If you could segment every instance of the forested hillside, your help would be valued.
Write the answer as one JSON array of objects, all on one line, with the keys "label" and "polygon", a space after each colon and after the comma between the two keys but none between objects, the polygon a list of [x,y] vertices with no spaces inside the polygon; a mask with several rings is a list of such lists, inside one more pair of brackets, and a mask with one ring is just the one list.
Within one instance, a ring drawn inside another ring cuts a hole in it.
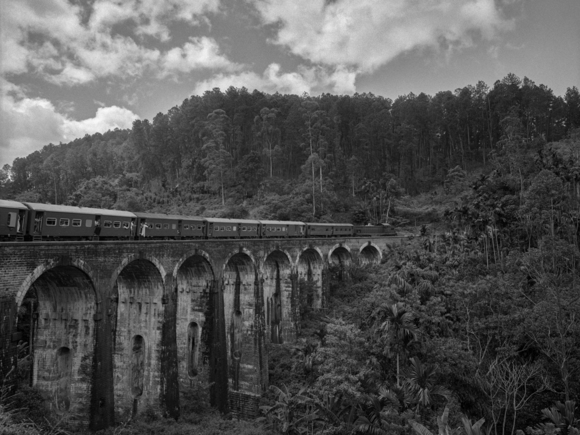
[{"label": "forested hillside", "polygon": [[580,125],[580,93],[576,87],[569,88],[564,96],[555,96],[549,88],[511,74],[489,87],[482,82],[452,91],[442,91],[433,96],[408,94],[393,100],[370,94],[307,96],[269,94],[230,87],[224,92],[217,89],[184,100],[182,104],[149,120],[136,120],[131,131],[117,130],[85,137],[66,144],[50,145],[3,168],[0,174],[0,197],[23,200],[124,209],[245,217],[252,213],[252,217],[313,220],[352,220],[365,221],[383,221],[390,210],[392,199],[406,192],[412,195],[448,183],[464,173],[486,165],[509,147],[541,148],[547,143],[563,141]]},{"label": "forested hillside", "polygon": [[[271,345],[269,352],[271,390],[264,400],[261,421],[267,433],[378,434],[430,435],[438,426],[440,433],[512,435],[523,429],[527,435],[580,434],[579,416],[574,403],[580,400],[580,217],[580,92],[572,86],[563,97],[554,96],[546,87],[509,75],[489,89],[482,83],[451,92],[402,96],[393,101],[372,95],[336,96],[268,95],[231,88],[224,93],[217,89],[191,99],[152,120],[136,121],[131,131],[113,131],[46,148],[16,161],[2,172],[0,197],[45,202],[197,214],[309,220],[340,219],[360,222],[384,220],[392,210],[393,200],[404,194],[422,193],[424,204],[446,198],[445,232],[424,226],[420,234],[405,245],[384,253],[385,264],[334,271],[328,306],[319,311],[302,304],[299,340],[295,343]],[[158,423],[136,422],[126,433],[157,433],[169,423],[162,419]],[[299,282],[300,292],[312,291],[307,280]],[[185,419],[198,412],[184,406]],[[414,200],[407,196],[400,209]]]},{"label": "forested hillside", "polygon": [[[263,408],[267,425],[281,433],[362,434],[553,435],[580,434],[580,294],[580,131],[576,130],[568,139],[544,144],[528,140],[521,120],[514,111],[501,121],[504,132],[487,170],[468,184],[461,170],[454,170],[447,178],[456,203],[443,214],[447,231],[433,231],[425,226],[418,237],[408,239],[403,246],[384,250],[384,264],[371,267],[352,266],[346,274],[337,266],[328,306],[316,313],[304,308],[301,335],[296,344],[276,346],[270,360],[271,377],[270,403]],[[301,291],[308,291],[308,281],[301,282]]]}]

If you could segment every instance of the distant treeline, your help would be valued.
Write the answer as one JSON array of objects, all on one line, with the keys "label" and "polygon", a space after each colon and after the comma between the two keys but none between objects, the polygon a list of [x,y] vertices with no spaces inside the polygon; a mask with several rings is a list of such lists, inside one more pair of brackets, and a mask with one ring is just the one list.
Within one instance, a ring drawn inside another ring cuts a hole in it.
[{"label": "distant treeline", "polygon": [[213,193],[220,196],[222,203],[232,195],[247,198],[276,187],[276,183],[302,183],[304,194],[309,193],[308,207],[315,215],[323,213],[327,195],[357,196],[381,191],[391,179],[410,193],[418,193],[444,181],[450,170],[458,166],[465,171],[484,164],[496,153],[517,119],[522,140],[539,145],[561,140],[580,127],[580,93],[576,87],[569,88],[563,97],[557,96],[547,87],[510,74],[490,87],[482,82],[452,91],[442,91],[433,96],[408,94],[393,100],[367,93],[348,96],[324,94],[319,96],[270,94],[231,87],[224,92],[216,88],[200,96],[192,96],[164,114],[159,112],[152,120],[135,120],[132,130],[117,130],[85,137],[66,144],[49,145],[3,168],[0,180],[2,197],[25,198],[54,203],[76,203],[86,194],[107,187],[146,192],[150,191]]}]

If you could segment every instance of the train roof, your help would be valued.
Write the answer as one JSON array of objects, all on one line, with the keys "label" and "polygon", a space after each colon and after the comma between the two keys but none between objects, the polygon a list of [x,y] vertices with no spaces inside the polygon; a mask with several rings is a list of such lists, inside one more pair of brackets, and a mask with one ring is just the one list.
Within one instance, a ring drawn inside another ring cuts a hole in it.
[{"label": "train roof", "polygon": [[171,215],[160,213],[152,213],[136,212],[135,215],[140,218],[160,219],[183,220],[189,220],[202,221],[205,219],[200,217],[185,216],[179,215]]},{"label": "train roof", "polygon": [[261,222],[257,220],[237,219],[216,218],[205,218],[203,219],[211,223],[243,223],[254,224],[258,224]]},{"label": "train roof", "polygon": [[260,220],[259,222],[263,224],[280,224],[299,225],[305,225],[305,223],[304,222],[292,221],[286,221],[268,220]]},{"label": "train roof", "polygon": [[137,217],[134,213],[118,210],[101,209],[95,208],[58,205],[36,203],[24,202],[24,204],[30,209],[34,211],[44,211],[53,212],[70,213],[85,214],[105,216],[126,217],[133,218]]},{"label": "train roof", "polygon": [[0,207],[5,208],[6,208],[27,209],[26,205],[23,204],[23,203],[11,200],[4,200],[0,199]]},{"label": "train roof", "polygon": [[346,226],[350,227],[354,226],[352,224],[338,223],[307,223],[307,225],[314,226],[330,226],[328,225],[335,226]]}]

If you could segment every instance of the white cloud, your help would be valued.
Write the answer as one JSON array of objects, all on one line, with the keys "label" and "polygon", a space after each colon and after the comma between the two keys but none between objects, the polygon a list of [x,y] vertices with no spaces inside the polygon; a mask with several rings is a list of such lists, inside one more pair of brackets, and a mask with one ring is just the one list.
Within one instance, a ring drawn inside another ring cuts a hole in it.
[{"label": "white cloud", "polygon": [[7,82],[3,81],[2,100],[0,110],[0,167],[7,163],[11,164],[16,157],[24,157],[50,143],[68,142],[85,135],[117,128],[130,128],[134,120],[139,117],[127,109],[115,106],[98,108],[94,117],[79,121],[74,120],[64,114],[58,112],[52,103],[46,99],[25,97],[18,88]]},{"label": "white cloud", "polygon": [[185,73],[193,70],[205,68],[212,69],[219,69],[229,71],[233,71],[240,68],[240,66],[231,62],[219,53],[219,47],[215,40],[205,37],[198,38],[190,38],[190,42],[185,43],[183,47],[177,48],[173,48],[163,55],[161,62],[162,68],[161,77],[177,73]]},{"label": "white cloud", "polygon": [[[126,0],[97,0],[90,6],[83,7],[71,4],[68,0],[3,0],[0,49],[2,74],[20,74],[26,72],[35,72],[51,82],[62,85],[75,85],[87,83],[98,78],[114,76],[123,77],[137,77],[148,71],[164,76],[180,73],[187,73],[198,68],[211,68],[233,71],[238,67],[221,54],[216,40],[208,38],[194,38],[183,45],[161,50],[143,42],[144,35],[166,42],[170,41],[170,24],[180,20],[191,26],[204,19],[205,14],[219,11],[219,0]],[[123,34],[117,33],[116,25],[122,26]]]},{"label": "white cloud", "polygon": [[266,69],[262,75],[249,71],[233,74],[218,74],[207,80],[198,83],[192,93],[201,95],[207,90],[217,87],[224,90],[231,86],[239,88],[244,87],[251,91],[257,89],[263,92],[274,93],[302,94],[305,92],[311,94],[319,94],[323,92],[330,92],[342,94],[351,94],[355,92],[355,83],[356,73],[340,67],[329,73],[326,69],[319,67],[299,67],[297,72],[282,73],[280,65],[272,62]]},{"label": "white cloud", "polygon": [[164,41],[170,39],[170,31],[167,24],[174,21],[181,21],[191,25],[195,25],[204,20],[204,16],[209,13],[214,13],[219,10],[220,0],[166,0],[162,1],[156,0],[129,0],[125,1],[111,0],[97,0],[93,7],[93,12],[90,18],[89,25],[93,30],[110,28],[114,24],[129,20],[137,25],[136,34],[153,36]]},{"label": "white cloud", "polygon": [[340,0],[330,2],[323,0],[252,0],[265,24],[278,24],[276,38],[272,42],[287,47],[295,54],[313,62],[328,65],[342,65],[354,68],[361,72],[371,72],[406,51],[420,47],[438,47],[442,40],[456,45],[470,44],[477,33],[485,38],[492,38],[499,31],[510,27],[512,23],[503,18],[494,0],[438,0],[420,1],[398,0],[360,0],[354,1]]},{"label": "white cloud", "polygon": [[98,108],[95,117],[86,119],[81,121],[77,121],[65,118],[62,127],[63,135],[65,140],[69,141],[79,137],[83,137],[86,134],[93,134],[99,132],[103,132],[117,128],[122,129],[131,128],[133,121],[139,117],[128,109],[116,106]]}]

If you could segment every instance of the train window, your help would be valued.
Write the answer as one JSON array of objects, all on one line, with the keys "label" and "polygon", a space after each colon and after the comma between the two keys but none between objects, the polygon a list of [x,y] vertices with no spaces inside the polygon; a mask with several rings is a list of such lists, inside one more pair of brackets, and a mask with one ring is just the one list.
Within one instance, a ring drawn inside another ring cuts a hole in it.
[{"label": "train window", "polygon": [[73,219],[72,222],[72,226],[75,227],[81,227],[82,223],[81,219]]},{"label": "train window", "polygon": [[123,229],[129,229],[130,225],[131,224],[127,221],[124,221],[123,224]]},{"label": "train window", "polygon": [[11,213],[13,212],[9,213],[8,212],[8,216],[7,225],[10,227],[15,227],[16,225],[16,213]]},{"label": "train window", "polygon": [[112,221],[108,220],[105,220],[103,226],[103,228],[111,228],[112,226]]},{"label": "train window", "polygon": [[197,228],[198,230],[202,230],[202,226],[198,226]]},{"label": "train window", "polygon": [[57,220],[56,218],[47,218],[46,221],[46,225],[49,226],[56,226]]},{"label": "train window", "polygon": [[159,223],[158,223],[156,224],[155,225],[155,229],[161,229],[162,227],[163,226]]},{"label": "train window", "polygon": [[172,228],[174,231],[177,227],[177,225],[176,224],[172,224]]},{"label": "train window", "polygon": [[163,224],[163,229],[169,229],[169,225],[170,224],[167,223]]},{"label": "train window", "polygon": [[121,228],[121,222],[119,221],[114,221],[113,226],[113,228]]},{"label": "train window", "polygon": [[92,225],[92,219],[86,219],[85,222],[85,227],[90,228]]},{"label": "train window", "polygon": [[283,227],[282,230],[284,232],[286,232],[287,228],[286,230],[286,227]]},{"label": "train window", "polygon": [[183,227],[184,230],[189,230],[189,225],[188,224],[184,224]]},{"label": "train window", "polygon": [[70,219],[66,218],[61,218],[59,222],[59,225],[64,227],[69,226],[70,222]]},{"label": "train window", "polygon": [[230,227],[229,225],[226,229],[227,231],[231,231],[232,229],[231,225]]}]

